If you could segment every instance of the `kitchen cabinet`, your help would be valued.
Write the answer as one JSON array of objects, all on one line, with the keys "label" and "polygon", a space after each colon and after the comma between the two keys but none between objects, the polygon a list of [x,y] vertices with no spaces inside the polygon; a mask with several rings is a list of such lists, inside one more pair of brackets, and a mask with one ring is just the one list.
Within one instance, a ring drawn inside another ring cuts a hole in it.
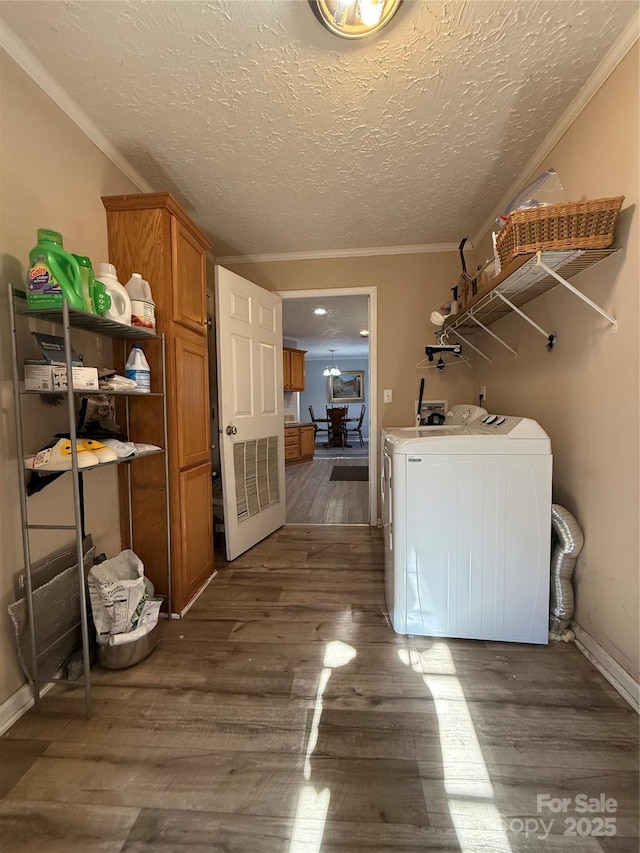
[{"label": "kitchen cabinet", "polygon": [[315,427],[311,424],[295,424],[291,425],[285,425],[285,464],[309,461],[313,459],[315,447]]},{"label": "kitchen cabinet", "polygon": [[283,348],[283,382],[285,391],[305,391],[305,357],[306,351],[290,348]]},{"label": "kitchen cabinet", "polygon": [[199,239],[174,215],[171,219],[172,277],[173,282],[172,293],[173,320],[189,329],[201,334],[206,325],[205,255]]},{"label": "kitchen cabinet", "polygon": [[315,427],[311,425],[300,426],[300,451],[301,461],[305,461],[309,459],[313,459],[315,447]]},{"label": "kitchen cabinet", "polygon": [[[171,575],[173,611],[180,615],[213,573],[210,412],[208,369],[205,261],[210,242],[174,199],[166,193],[103,197],[107,218],[109,261],[116,266],[120,281],[127,282],[133,271],[141,273],[150,284],[156,307],[157,331],[165,335],[167,346],[167,413],[168,424]],[[121,539],[139,554],[158,592],[166,595],[166,554],[156,545],[164,533],[165,520],[157,512],[158,498],[166,488],[155,459],[142,460],[132,482],[133,541],[129,543],[127,490],[121,481]],[[129,428],[136,440],[153,442],[162,418],[161,408],[150,399],[132,413]],[[160,366],[149,356],[152,378]],[[148,523],[134,523],[146,518]],[[125,365],[116,364],[121,372]]]}]

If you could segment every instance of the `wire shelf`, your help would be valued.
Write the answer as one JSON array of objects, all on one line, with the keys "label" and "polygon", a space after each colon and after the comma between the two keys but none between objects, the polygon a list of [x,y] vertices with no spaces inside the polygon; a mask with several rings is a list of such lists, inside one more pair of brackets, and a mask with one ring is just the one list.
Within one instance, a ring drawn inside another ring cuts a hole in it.
[{"label": "wire shelf", "polygon": [[[487,293],[478,295],[473,302],[460,313],[447,320],[443,331],[476,332],[480,329],[473,317],[488,326],[510,313],[512,309],[499,298],[500,293],[518,308],[557,286],[559,282],[537,263],[537,255],[531,255],[518,258],[506,267],[496,278],[495,283]],[[540,254],[545,265],[567,280],[616,252],[615,248],[598,250],[589,250],[545,251]]]},{"label": "wire shelf", "polygon": [[[141,327],[135,327],[116,322],[97,315],[75,309],[69,307],[69,320],[71,326],[114,338],[137,340],[157,340],[161,337],[152,330],[147,330]],[[25,292],[14,289],[14,313],[60,324],[63,323],[63,309],[53,309],[37,310],[31,309],[28,305]]]}]

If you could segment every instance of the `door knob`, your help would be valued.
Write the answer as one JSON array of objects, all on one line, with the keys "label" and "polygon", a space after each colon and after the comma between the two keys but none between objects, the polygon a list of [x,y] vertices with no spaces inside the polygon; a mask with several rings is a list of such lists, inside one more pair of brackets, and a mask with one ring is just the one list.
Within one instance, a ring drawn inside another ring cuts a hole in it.
[{"label": "door knob", "polygon": [[232,425],[228,425],[226,428],[226,434],[230,436],[232,435],[236,435],[237,433],[237,427],[236,427]]}]

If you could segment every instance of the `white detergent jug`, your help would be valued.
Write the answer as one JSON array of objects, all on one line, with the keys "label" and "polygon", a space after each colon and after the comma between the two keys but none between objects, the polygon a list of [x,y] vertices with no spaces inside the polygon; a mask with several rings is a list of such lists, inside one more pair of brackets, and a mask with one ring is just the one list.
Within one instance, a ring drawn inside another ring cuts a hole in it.
[{"label": "white detergent jug", "polygon": [[118,281],[116,269],[114,265],[107,263],[103,263],[99,265],[97,278],[105,287],[107,292],[111,298],[111,306],[104,315],[106,319],[121,323],[130,326],[132,310],[130,297],[123,285]]},{"label": "white detergent jug", "polygon": [[138,273],[134,272],[126,286],[126,290],[129,295],[131,302],[131,325],[155,330],[156,325],[155,316],[155,304],[153,300],[149,283]]},{"label": "white detergent jug", "polygon": [[140,345],[136,343],[132,348],[125,367],[125,377],[132,380],[139,386],[134,390],[139,393],[150,393],[150,368],[144,353]]}]

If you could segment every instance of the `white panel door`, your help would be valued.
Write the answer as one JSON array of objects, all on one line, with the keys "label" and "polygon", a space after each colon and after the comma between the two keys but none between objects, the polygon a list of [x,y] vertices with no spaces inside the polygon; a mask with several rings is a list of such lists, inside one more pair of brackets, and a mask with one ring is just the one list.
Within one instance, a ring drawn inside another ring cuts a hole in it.
[{"label": "white panel door", "polygon": [[284,439],[282,349],[282,298],[216,264],[216,314],[220,447],[227,559],[231,561],[284,524],[286,516],[284,466]]}]

